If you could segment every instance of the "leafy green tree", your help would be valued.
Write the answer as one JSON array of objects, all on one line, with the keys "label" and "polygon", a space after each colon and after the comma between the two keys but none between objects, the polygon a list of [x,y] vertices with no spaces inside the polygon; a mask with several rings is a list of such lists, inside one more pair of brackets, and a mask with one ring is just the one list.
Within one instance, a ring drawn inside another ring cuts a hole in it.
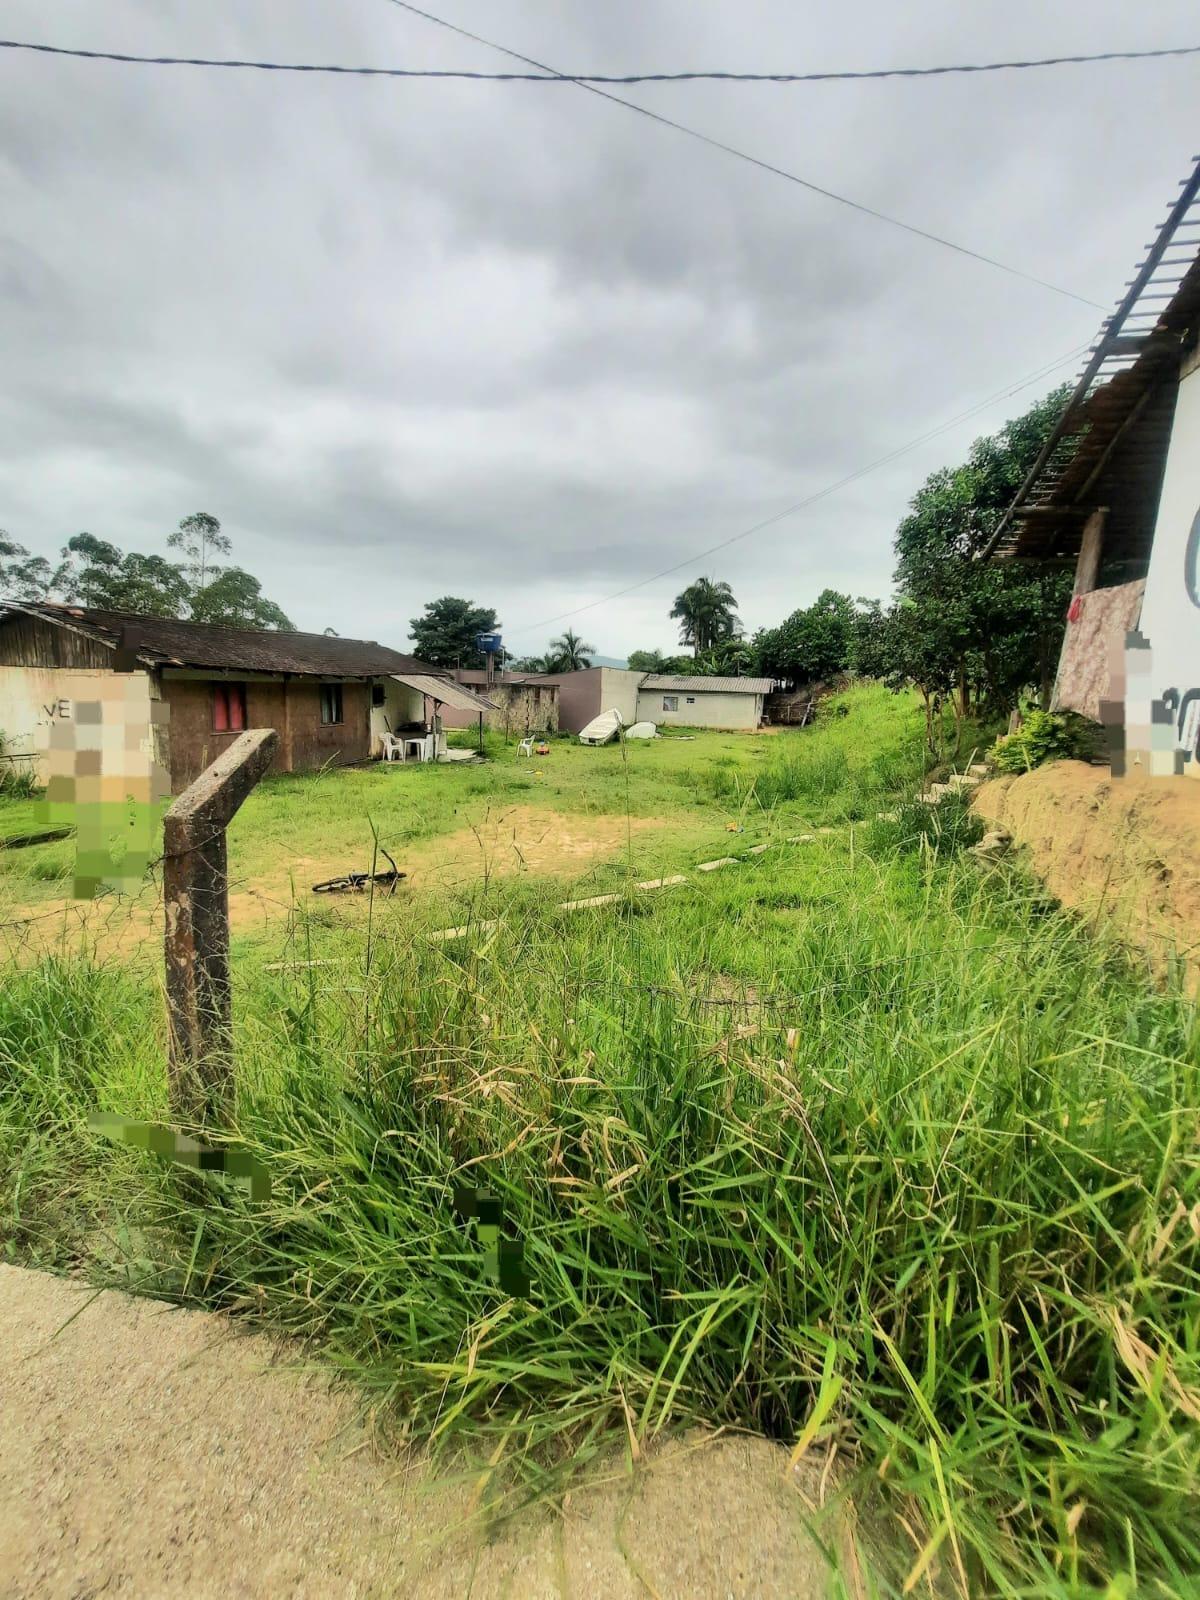
[{"label": "leafy green tree", "polygon": [[752,643],[740,638],[730,638],[716,643],[690,660],[686,657],[675,658],[659,670],[682,675],[697,675],[737,677],[753,674],[758,666],[757,653]]},{"label": "leafy green tree", "polygon": [[417,656],[430,664],[445,668],[467,665],[479,660],[480,654],[476,644],[477,635],[497,630],[498,622],[495,610],[475,605],[473,601],[451,596],[445,596],[425,604],[424,615],[410,620],[410,634]]},{"label": "leafy green tree", "polygon": [[760,631],[754,638],[754,649],[759,668],[764,674],[798,683],[827,679],[847,670],[855,624],[855,606],[850,596],[826,588],[811,606],[793,611],[778,627]]},{"label": "leafy green tree", "polygon": [[550,640],[547,652],[547,661],[554,664],[547,669],[553,672],[569,672],[588,669],[591,665],[590,653],[595,651],[595,646],[582,640],[572,629],[567,628],[559,638]]},{"label": "leafy green tree", "polygon": [[232,548],[231,540],[222,532],[219,520],[207,512],[196,512],[182,519],[177,529],[167,537],[168,546],[181,551],[185,558],[183,565],[193,590],[198,593],[208,587],[220,574],[222,569],[214,564],[214,555],[230,555]]},{"label": "leafy green tree", "polygon": [[[204,568],[210,580],[199,590],[191,582],[188,569],[160,556],[122,551],[112,543],[83,532],[68,540],[57,582],[66,598],[93,607],[149,615],[165,616],[244,627],[291,630],[294,626],[278,606],[263,597],[260,582],[238,567],[216,569],[205,555]],[[214,546],[212,530],[200,530],[210,546],[228,552],[231,542],[217,530],[221,543]]]},{"label": "leafy green tree", "polygon": [[159,556],[145,556],[135,552],[124,553],[114,545],[85,532],[71,537],[63,551],[64,561],[57,583],[67,599],[92,607],[161,616],[179,617],[190,599],[190,588],[183,569]]},{"label": "leafy green tree", "polygon": [[122,609],[123,591],[121,568],[123,557],[118,547],[83,531],[69,539],[62,552],[64,562],[62,590],[68,600],[109,609]]},{"label": "leafy green tree", "polygon": [[697,663],[694,657],[683,656],[670,656],[657,649],[651,650],[637,650],[630,652],[627,658],[627,670],[670,675],[687,675],[697,673]]},{"label": "leafy green tree", "polygon": [[534,674],[546,674],[556,670],[546,655],[529,655],[522,657],[514,657],[509,664],[515,671]]},{"label": "leafy green tree", "polygon": [[879,600],[859,596],[851,637],[847,663],[849,670],[859,675],[887,682],[893,678],[892,640],[890,633],[891,612],[885,612]]},{"label": "leafy green tree", "polygon": [[669,615],[680,621],[680,643],[692,646],[696,656],[719,642],[740,636],[742,629],[737,615],[736,600],[728,582],[717,582],[706,576],[696,580],[677,596]]},{"label": "leafy green tree", "polygon": [[4,530],[0,528],[0,599],[29,602],[44,598],[54,584],[57,574],[45,558],[31,556],[27,549],[12,540]]},{"label": "leafy green tree", "polygon": [[186,576],[179,567],[160,556],[128,552],[121,560],[122,609],[152,615],[177,615],[190,603],[190,591]]},{"label": "leafy green tree", "polygon": [[671,670],[665,664],[667,659],[659,649],[650,650],[636,650],[629,652],[627,659],[627,670],[655,673],[661,673]]},{"label": "leafy green tree", "polygon": [[259,581],[239,567],[227,567],[202,589],[192,594],[190,605],[190,620],[228,626],[263,630],[294,631],[294,625],[279,606],[263,597]]},{"label": "leafy green tree", "polygon": [[1018,489],[1064,406],[1069,390],[1060,387],[993,435],[975,441],[964,464],[932,473],[915,497],[896,534],[897,590],[918,606],[941,663],[940,675],[951,678],[956,716],[985,700],[999,710],[1012,705],[1026,686],[1037,686],[1045,702],[1049,697],[1072,579],[1070,571],[1012,560],[981,562],[978,557]]},{"label": "leafy green tree", "polygon": [[903,595],[887,614],[884,643],[889,669],[886,675],[893,683],[910,682],[922,694],[926,724],[926,742],[931,752],[936,750],[941,729],[940,706],[948,697],[953,705],[954,665],[952,657],[947,655],[939,629],[941,619],[939,601],[929,596],[917,601]]}]

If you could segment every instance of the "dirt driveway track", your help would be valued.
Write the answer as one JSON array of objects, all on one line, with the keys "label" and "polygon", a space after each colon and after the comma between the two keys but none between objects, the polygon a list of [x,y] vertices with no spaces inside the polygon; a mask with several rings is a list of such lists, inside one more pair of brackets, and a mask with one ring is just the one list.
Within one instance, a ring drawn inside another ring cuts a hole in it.
[{"label": "dirt driveway track", "polygon": [[168,1596],[199,1600],[256,1600],[260,1597],[428,1597],[432,1600],[609,1600],[823,1600],[831,1591],[826,1564],[805,1529],[803,1501],[781,1450],[759,1439],[690,1437],[663,1449],[630,1478],[617,1461],[612,1482],[570,1496],[563,1515],[535,1514],[492,1543],[461,1525],[471,1487],[433,1480],[415,1463],[381,1457],[358,1422],[351,1395],[284,1366],[279,1347],[217,1315],[178,1308],[0,1264],[0,1595],[6,1600],[84,1600]]}]

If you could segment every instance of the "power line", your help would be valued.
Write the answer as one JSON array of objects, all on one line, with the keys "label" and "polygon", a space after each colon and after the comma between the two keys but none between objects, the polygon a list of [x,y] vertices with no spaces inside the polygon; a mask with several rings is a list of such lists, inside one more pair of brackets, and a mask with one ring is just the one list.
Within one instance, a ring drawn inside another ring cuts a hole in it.
[{"label": "power line", "polygon": [[668,568],[606,596],[536,623],[509,630],[513,636],[545,628],[621,598],[684,569],[813,505],[993,405],[1044,379],[1059,368],[1074,362],[1088,348],[1085,344],[980,401],[953,417],[809,496],[700,552],[695,553]]},{"label": "power line", "polygon": [[545,63],[517,52],[420,8],[409,0],[389,0],[396,6],[461,36],[553,76],[578,85],[581,89],[629,109],[647,118],[800,186],[809,191],[909,233],[1094,308],[1104,310],[1101,304],[1041,278],[816,184],[794,173],[639,104],[626,99],[583,79],[559,72]]},{"label": "power line", "polygon": [[407,69],[386,67],[282,62],[252,59],[161,56],[61,47],[21,41],[0,40],[0,48],[114,63],[233,69],[408,79],[441,79],[477,81],[629,85],[633,84],[708,81],[783,84],[859,81],[986,73],[1115,61],[1155,59],[1200,54],[1200,45],[1131,51],[1114,51],[983,63],[799,73],[771,73],[706,70],[615,75],[594,73],[561,74],[548,69],[533,73],[491,72],[451,69]]},{"label": "power line", "polygon": [[726,78],[735,81],[798,82],[1006,70],[1071,61],[1137,58],[1141,56],[1200,53],[1200,46],[1149,52],[1113,52],[1093,57],[1047,58],[1042,62],[1014,62],[968,66],[815,74],[755,74],[697,73],[614,76],[564,74],[536,60],[520,54],[402,0],[390,0],[413,14],[538,69],[536,74],[491,74],[479,72],[356,67],[249,60],[143,56],[126,53],[84,50],[0,39],[0,49],[23,50],[74,58],[136,64],[188,66],[402,78],[453,78],[492,81],[537,81],[570,83],[844,206],[1073,300],[1103,310],[1099,303],[1004,262],[833,191],[680,122],[597,87],[603,82],[626,83]]}]

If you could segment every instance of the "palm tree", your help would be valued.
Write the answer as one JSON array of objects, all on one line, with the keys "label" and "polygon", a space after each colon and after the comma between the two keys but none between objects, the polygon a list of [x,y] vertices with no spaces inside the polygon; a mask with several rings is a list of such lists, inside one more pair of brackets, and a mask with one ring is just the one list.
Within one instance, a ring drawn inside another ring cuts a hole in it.
[{"label": "palm tree", "polygon": [[568,627],[559,638],[551,640],[547,652],[547,669],[554,672],[568,672],[588,669],[591,665],[590,654],[597,647],[583,640]]},{"label": "palm tree", "polygon": [[697,656],[719,642],[737,637],[742,629],[737,615],[735,598],[729,584],[703,577],[696,580],[677,596],[669,615],[681,620],[680,643],[691,645]]}]

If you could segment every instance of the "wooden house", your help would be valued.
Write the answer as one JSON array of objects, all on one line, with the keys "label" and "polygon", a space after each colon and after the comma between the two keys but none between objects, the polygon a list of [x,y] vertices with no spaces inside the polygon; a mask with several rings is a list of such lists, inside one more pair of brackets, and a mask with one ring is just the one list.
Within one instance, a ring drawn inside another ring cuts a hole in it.
[{"label": "wooden house", "polygon": [[274,770],[301,771],[367,760],[382,753],[385,733],[438,740],[441,705],[479,706],[435,667],[375,642],[299,632],[249,630],[70,605],[10,603],[0,607],[0,732],[4,735],[6,759],[38,766],[58,724],[73,720],[75,705],[110,699],[113,677],[124,676],[132,724],[153,728],[154,757],[169,774],[173,793],[187,786],[243,729],[270,727],[280,734]]}]

